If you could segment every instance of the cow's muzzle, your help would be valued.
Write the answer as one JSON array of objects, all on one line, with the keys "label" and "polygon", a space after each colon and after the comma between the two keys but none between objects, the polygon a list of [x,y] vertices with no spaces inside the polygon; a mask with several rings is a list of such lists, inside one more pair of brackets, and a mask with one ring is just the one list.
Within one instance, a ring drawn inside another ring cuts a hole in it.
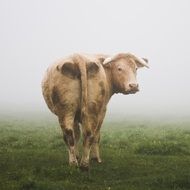
[{"label": "cow's muzzle", "polygon": [[136,83],[130,83],[128,89],[126,89],[125,94],[133,94],[139,91],[139,85]]}]

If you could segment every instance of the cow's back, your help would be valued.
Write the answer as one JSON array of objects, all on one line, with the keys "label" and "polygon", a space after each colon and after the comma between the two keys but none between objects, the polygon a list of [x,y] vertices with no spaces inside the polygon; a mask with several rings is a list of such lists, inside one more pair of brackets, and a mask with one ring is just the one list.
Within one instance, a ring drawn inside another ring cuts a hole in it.
[{"label": "cow's back", "polygon": [[[71,78],[63,74],[60,69],[65,62],[73,62],[72,56],[65,58],[58,61],[49,67],[46,72],[44,78],[42,82],[42,87],[43,95],[47,105],[51,111],[57,115],[63,114],[62,112],[76,110],[80,111],[81,107],[80,103],[81,99],[81,81],[80,77]],[[106,106],[107,92],[107,84],[105,71],[102,65],[100,59],[105,55],[92,55],[84,54],[83,57],[89,61],[86,63],[87,71],[87,99],[89,111],[92,111],[94,114],[99,113],[102,108]],[[97,69],[90,65],[93,61],[97,63],[98,67]]]}]

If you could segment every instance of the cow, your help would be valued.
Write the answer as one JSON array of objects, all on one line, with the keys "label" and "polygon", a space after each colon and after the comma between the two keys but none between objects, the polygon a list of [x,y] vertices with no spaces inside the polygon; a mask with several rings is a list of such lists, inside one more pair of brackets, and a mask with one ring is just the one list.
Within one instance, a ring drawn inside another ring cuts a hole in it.
[{"label": "cow", "polygon": [[[90,55],[88,54],[74,54],[59,60],[49,67],[46,72],[42,82],[42,90],[43,96],[48,107],[58,118],[59,123],[63,132],[63,138],[68,148],[69,160],[70,165],[80,166],[81,169],[88,171],[90,158],[101,164],[101,160],[99,151],[100,135],[100,129],[106,112],[106,108],[111,96],[116,93],[129,94],[133,94],[139,91],[139,86],[136,80],[137,69],[143,67],[148,67],[148,59],[137,57],[136,55],[129,53],[119,53],[112,56],[101,54]],[[79,164],[79,155],[78,144],[81,132],[82,131],[83,137],[83,147],[81,159]]]}]

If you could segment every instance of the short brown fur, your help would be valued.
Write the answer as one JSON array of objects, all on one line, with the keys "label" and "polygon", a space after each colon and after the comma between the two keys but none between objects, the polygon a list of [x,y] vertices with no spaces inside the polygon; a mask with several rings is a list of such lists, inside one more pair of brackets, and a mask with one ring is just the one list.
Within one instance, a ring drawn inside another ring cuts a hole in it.
[{"label": "short brown fur", "polygon": [[106,111],[107,104],[114,93],[120,93],[127,94],[134,93],[138,90],[136,80],[136,69],[138,66],[134,57],[129,54],[121,53],[115,56],[109,63],[104,65],[104,61],[110,56],[102,54],[91,55],[87,54],[74,54],[54,63],[47,71],[42,82],[42,90],[44,98],[50,110],[58,116],[59,122],[62,129],[65,142],[67,144],[69,153],[69,163],[72,165],[78,165],[78,161],[77,159],[79,155],[78,148],[78,142],[80,135],[80,125],[82,125],[83,139],[83,150],[80,165],[81,169],[87,170],[89,165],[89,160],[90,152],[93,159],[98,161],[100,164],[101,160],[99,153],[100,130]]}]

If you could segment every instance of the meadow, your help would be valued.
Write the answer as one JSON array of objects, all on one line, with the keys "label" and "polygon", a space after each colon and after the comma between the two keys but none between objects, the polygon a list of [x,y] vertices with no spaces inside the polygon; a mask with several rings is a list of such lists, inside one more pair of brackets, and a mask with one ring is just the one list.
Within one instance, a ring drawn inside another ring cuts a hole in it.
[{"label": "meadow", "polygon": [[57,122],[54,118],[30,116],[32,117],[2,117],[0,120],[0,190],[96,190],[190,190],[190,121],[186,120],[180,120],[176,121],[164,119],[140,119],[136,121],[135,119],[113,119],[109,118],[104,122],[101,135],[101,155],[103,162],[99,164],[91,162],[89,172],[81,172],[78,168],[68,167],[68,157],[66,147],[63,141],[61,130]]}]

